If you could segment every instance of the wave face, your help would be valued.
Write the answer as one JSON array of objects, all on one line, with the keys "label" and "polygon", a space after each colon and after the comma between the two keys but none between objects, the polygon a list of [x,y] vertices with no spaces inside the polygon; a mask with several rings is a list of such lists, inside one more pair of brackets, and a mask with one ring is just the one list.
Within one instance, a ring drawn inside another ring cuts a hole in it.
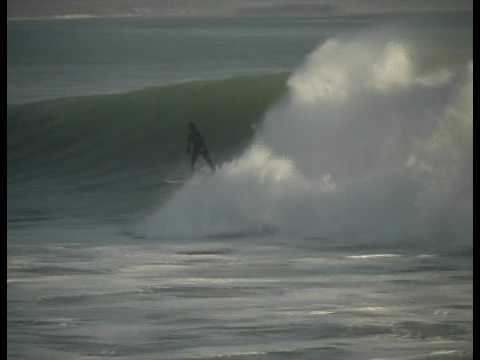
[{"label": "wave face", "polygon": [[224,164],[220,171],[210,177],[196,176],[140,227],[150,236],[209,236],[213,234],[274,232],[309,238],[328,237],[337,241],[381,242],[443,245],[472,244],[472,85],[473,63],[469,54],[451,62],[452,54],[458,54],[440,39],[419,39],[406,31],[391,30],[374,33],[364,33],[354,38],[336,38],[326,42],[308,56],[305,62],[288,79],[289,95],[268,111],[253,144],[238,159]]},{"label": "wave face", "polygon": [[251,141],[255,127],[269,107],[286,92],[286,73],[251,77],[242,77],[210,82],[194,82],[159,88],[152,88],[120,95],[108,95],[61,99],[16,106],[9,106],[7,123],[8,139],[8,193],[9,219],[14,220],[45,209],[90,216],[114,216],[124,212],[127,216],[134,209],[145,208],[155,203],[167,174],[186,175],[189,170],[188,160],[185,154],[187,125],[188,121],[195,121],[203,132],[215,160],[219,162],[230,160]]}]

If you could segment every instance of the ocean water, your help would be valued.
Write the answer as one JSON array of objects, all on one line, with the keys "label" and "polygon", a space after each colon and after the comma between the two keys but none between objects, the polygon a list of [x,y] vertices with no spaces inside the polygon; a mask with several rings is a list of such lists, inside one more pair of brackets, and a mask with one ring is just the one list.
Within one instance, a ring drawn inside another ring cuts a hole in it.
[{"label": "ocean water", "polygon": [[[289,18],[164,20],[150,19],[12,21],[7,24],[8,103],[7,118],[7,348],[9,359],[408,359],[472,359],[472,222],[473,71],[471,14],[436,14],[396,17]],[[211,175],[202,162],[191,176],[186,153],[186,123],[196,121],[219,168]]]},{"label": "ocean water", "polygon": [[305,55],[331,34],[347,30],[353,26],[348,20],[333,25],[319,21],[281,20],[270,19],[256,20],[150,20],[126,19],[108,20],[102,19],[85,21],[17,22],[13,21],[8,24],[8,103],[23,103],[44,99],[104,93],[121,93],[129,90],[175,83],[290,70],[300,62]]}]

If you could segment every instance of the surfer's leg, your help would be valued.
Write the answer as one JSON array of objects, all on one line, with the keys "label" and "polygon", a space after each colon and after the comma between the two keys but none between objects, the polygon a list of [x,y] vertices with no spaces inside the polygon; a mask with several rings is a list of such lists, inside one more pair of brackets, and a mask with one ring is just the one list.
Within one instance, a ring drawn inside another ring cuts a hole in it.
[{"label": "surfer's leg", "polygon": [[208,164],[212,171],[215,171],[215,167],[210,157],[209,156],[208,151],[204,151],[202,154],[205,160]]},{"label": "surfer's leg", "polygon": [[194,148],[192,151],[191,160],[191,170],[193,173],[194,169],[194,166],[198,157],[198,150],[197,152]]}]

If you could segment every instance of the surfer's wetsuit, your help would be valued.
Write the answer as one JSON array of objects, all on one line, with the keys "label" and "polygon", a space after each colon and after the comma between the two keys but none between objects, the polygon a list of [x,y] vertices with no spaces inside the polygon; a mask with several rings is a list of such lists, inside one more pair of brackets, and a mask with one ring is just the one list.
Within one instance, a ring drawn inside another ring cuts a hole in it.
[{"label": "surfer's wetsuit", "polygon": [[203,139],[201,135],[196,127],[193,123],[189,123],[189,133],[187,142],[187,153],[191,153],[191,168],[193,172],[194,166],[197,160],[198,155],[203,155],[202,156],[208,164],[212,171],[216,171],[214,165],[209,155],[207,148]]}]

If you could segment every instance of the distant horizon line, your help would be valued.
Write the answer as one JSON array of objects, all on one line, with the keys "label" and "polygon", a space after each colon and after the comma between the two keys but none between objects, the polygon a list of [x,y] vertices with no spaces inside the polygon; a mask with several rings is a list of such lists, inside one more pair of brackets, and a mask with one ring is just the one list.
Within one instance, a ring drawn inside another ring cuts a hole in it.
[{"label": "distant horizon line", "polygon": [[331,18],[359,17],[378,16],[389,16],[441,14],[473,15],[473,11],[467,10],[453,10],[436,10],[406,11],[358,12],[321,15],[302,14],[286,15],[271,14],[271,15],[261,14],[263,15],[245,14],[204,15],[192,14],[172,14],[168,15],[154,14],[140,14],[136,13],[124,14],[95,14],[77,13],[52,15],[32,16],[7,16],[7,21],[35,21],[58,20],[77,20],[100,19],[142,18],[149,19],[218,19],[241,18]]}]

